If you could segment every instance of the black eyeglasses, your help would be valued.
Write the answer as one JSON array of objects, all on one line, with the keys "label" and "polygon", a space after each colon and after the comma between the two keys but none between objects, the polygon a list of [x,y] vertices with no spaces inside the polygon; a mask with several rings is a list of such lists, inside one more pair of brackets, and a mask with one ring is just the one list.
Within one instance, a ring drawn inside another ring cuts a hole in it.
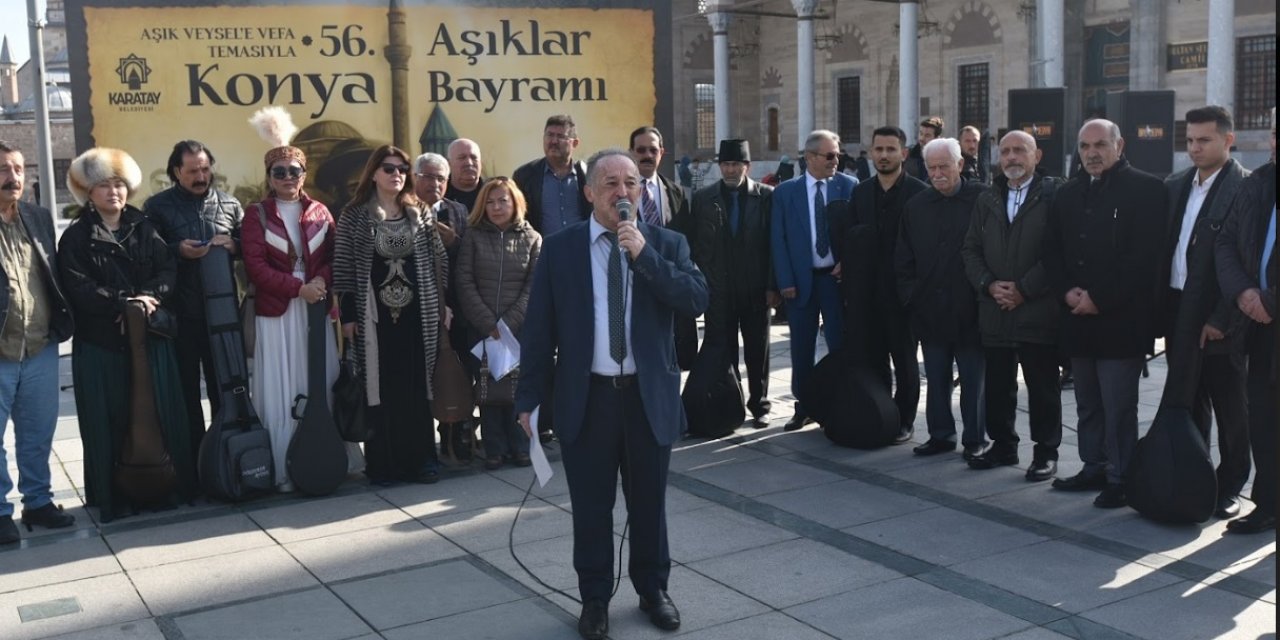
[{"label": "black eyeglasses", "polygon": [[270,176],[275,180],[296,179],[303,175],[306,170],[302,167],[294,165],[286,167],[273,167],[270,171]]},{"label": "black eyeglasses", "polygon": [[808,153],[819,158],[824,159],[829,162],[834,162],[839,158],[839,154],[835,152],[830,152],[825,154],[814,151],[805,151]]},{"label": "black eyeglasses", "polygon": [[382,163],[380,168],[384,172],[389,175],[397,173],[404,175],[408,175],[410,168],[408,165],[392,163]]}]

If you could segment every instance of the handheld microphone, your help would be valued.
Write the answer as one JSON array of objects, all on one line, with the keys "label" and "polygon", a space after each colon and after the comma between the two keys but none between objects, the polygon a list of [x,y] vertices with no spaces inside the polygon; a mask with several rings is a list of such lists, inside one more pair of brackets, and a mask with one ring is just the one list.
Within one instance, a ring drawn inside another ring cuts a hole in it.
[{"label": "handheld microphone", "polygon": [[626,221],[632,219],[633,211],[633,205],[630,200],[625,198],[618,200],[615,204],[615,208],[619,215],[620,220]]}]

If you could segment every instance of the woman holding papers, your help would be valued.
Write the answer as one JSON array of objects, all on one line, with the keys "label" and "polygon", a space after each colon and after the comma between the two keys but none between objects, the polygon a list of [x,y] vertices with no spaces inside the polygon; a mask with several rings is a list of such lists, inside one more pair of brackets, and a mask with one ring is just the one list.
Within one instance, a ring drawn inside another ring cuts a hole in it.
[{"label": "woman holding papers", "polygon": [[[523,194],[510,178],[498,177],[485,183],[477,197],[476,204],[468,219],[468,232],[464,235],[458,259],[455,285],[462,315],[479,336],[484,336],[480,353],[489,355],[491,369],[495,362],[519,358],[519,353],[509,353],[522,326],[532,284],[532,275],[541,249],[542,237],[525,221],[526,201]],[[482,438],[486,454],[485,469],[496,470],[508,461],[518,466],[530,465],[528,439],[516,421],[513,405],[484,405],[480,406]],[[493,375],[500,378],[503,371],[497,369]]]}]

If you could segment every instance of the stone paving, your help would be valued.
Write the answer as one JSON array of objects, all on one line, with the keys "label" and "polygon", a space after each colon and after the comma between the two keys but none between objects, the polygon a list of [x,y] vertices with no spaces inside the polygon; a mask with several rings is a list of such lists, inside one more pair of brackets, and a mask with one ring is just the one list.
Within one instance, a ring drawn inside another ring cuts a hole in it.
[{"label": "stone paving", "polygon": [[[682,440],[673,451],[668,502],[672,571],[669,588],[684,617],[679,633],[663,633],[647,623],[625,578],[611,606],[611,638],[729,640],[1071,638],[1276,638],[1275,535],[1225,536],[1223,521],[1179,528],[1153,523],[1128,510],[1096,510],[1091,495],[1067,494],[1023,481],[1022,468],[970,471],[957,454],[918,459],[907,445],[869,451],[836,448],[814,426],[789,434],[780,429],[790,414],[787,330],[772,328],[774,419],[767,430],[744,428],[725,440]],[[74,530],[23,532],[23,543],[0,550],[0,640],[55,638],[85,640],[459,638],[574,639],[578,604],[532,580],[513,558],[508,546],[543,582],[577,596],[571,562],[571,508],[562,472],[520,506],[533,477],[530,469],[452,470],[439,484],[377,488],[354,476],[333,496],[318,499],[281,494],[235,506],[209,502],[97,524],[81,503],[82,452],[71,391],[64,391],[54,451],[56,498],[78,517]],[[1164,375],[1162,358],[1141,383],[1140,419],[1144,428],[1154,416]],[[1068,425],[1062,450],[1061,475],[1079,470],[1074,430]],[[1019,420],[1024,464],[1031,460],[1023,396]],[[1063,415],[1074,425],[1074,396],[1066,391]],[[916,440],[924,439],[923,395]],[[63,359],[63,384],[70,384],[69,357]],[[622,539],[621,507],[615,541]]]}]

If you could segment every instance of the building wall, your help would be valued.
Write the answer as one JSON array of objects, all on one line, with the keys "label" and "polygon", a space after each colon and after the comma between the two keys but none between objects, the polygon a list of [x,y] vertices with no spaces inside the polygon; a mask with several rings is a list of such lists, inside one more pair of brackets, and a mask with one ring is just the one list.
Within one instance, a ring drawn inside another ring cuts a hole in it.
[{"label": "building wall", "polygon": [[[1007,124],[1007,91],[1031,86],[1034,76],[1034,19],[1021,0],[930,0],[920,8],[921,35],[918,40],[920,116],[939,115],[947,122],[947,136],[956,134],[959,115],[959,65],[981,62],[989,63],[989,131],[993,134]],[[914,138],[914,123],[897,123],[898,6],[891,3],[837,0],[832,18],[832,3],[822,2],[819,10],[832,19],[816,20],[817,34],[841,34],[842,44],[815,54],[815,125],[835,129],[837,117],[836,81],[845,74],[861,77],[862,141],[867,142],[870,130],[880,124],[898,124]],[[754,56],[734,56],[731,86],[733,135],[749,139],[756,159],[775,160],[783,154],[794,156],[797,137],[796,62],[796,28],[794,18],[735,16],[730,31],[731,43],[738,44],[755,32],[739,23],[757,23],[759,47]],[[1175,90],[1177,120],[1187,110],[1204,103],[1207,69],[1165,71],[1166,44],[1207,40],[1209,2],[1158,2],[1164,14],[1142,22],[1141,28],[1154,26],[1160,39],[1154,69],[1130,69],[1130,78],[1153,77],[1157,88]],[[697,15],[697,0],[675,0],[675,41],[685,55],[674,56],[676,127],[667,148],[710,155],[715,149],[696,149],[692,84],[712,81],[711,32],[707,19]],[[1152,6],[1143,0],[1066,0],[1065,41],[1069,123],[1083,118],[1079,104],[1085,52],[1080,43],[1084,28],[1127,21],[1133,36],[1135,7]],[[1275,33],[1276,4],[1266,0],[1236,0],[1236,37]],[[1265,157],[1269,139],[1267,130],[1239,131],[1237,148],[1250,158]],[[765,152],[767,113],[771,105],[780,109],[780,147],[778,152]],[[794,14],[790,0],[770,0],[748,6],[749,10]],[[925,32],[926,23],[935,23],[937,32]],[[854,152],[863,145],[847,144]]]}]

